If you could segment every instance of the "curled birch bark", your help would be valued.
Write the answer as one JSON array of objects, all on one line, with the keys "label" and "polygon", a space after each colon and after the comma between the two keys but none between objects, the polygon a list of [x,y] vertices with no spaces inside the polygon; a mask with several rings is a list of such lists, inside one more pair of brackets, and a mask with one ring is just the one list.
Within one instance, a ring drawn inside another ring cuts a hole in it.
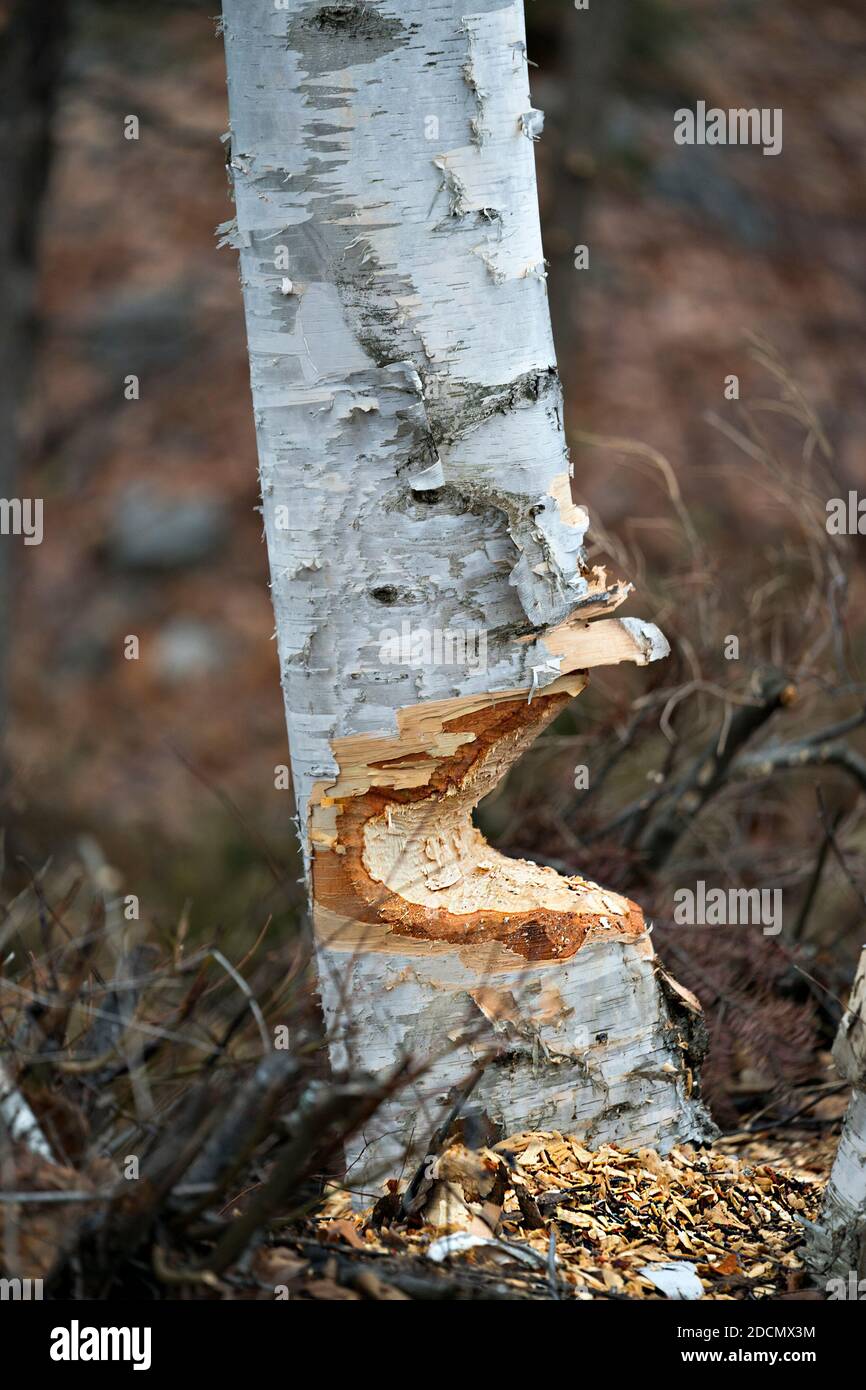
[{"label": "curled birch bark", "polygon": [[221,231],[240,252],[265,525],[299,824],[313,904],[322,997],[335,1059],[382,1072],[407,1050],[432,1061],[416,1095],[388,1106],[366,1135],[362,1171],[395,1161],[411,1132],[433,1128],[450,1091],[493,1038],[501,1054],[473,1095],[507,1129],[544,1122],[589,1134],[662,1143],[704,1130],[675,1018],[696,1017],[694,1000],[667,1007],[640,909],[587,881],[499,855],[472,826],[472,810],[600,664],[655,661],[668,648],[653,624],[610,616],[631,590],[585,562],[586,509],[573,503],[540,237],[533,146],[543,121],[531,103],[521,0],[409,0],[324,5],[308,0],[223,0],[231,125],[229,158],[238,215]]}]

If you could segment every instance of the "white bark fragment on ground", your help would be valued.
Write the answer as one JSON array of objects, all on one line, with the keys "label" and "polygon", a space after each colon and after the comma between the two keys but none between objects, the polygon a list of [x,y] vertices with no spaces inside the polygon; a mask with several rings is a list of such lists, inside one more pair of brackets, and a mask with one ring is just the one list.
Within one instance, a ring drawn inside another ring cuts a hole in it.
[{"label": "white bark fragment on ground", "polygon": [[[608,616],[630,592],[585,561],[586,509],[574,504],[547,301],[532,146],[541,124],[531,104],[521,0],[385,0],[322,5],[313,0],[223,0],[237,222],[221,230],[240,251],[266,533],[300,833],[311,883],[325,1011],[335,1037],[350,1024],[360,1064],[378,1071],[402,1053],[410,1019],[429,1012],[435,990],[443,1038],[457,1030],[472,978],[457,947],[496,942],[545,985],[563,969],[561,1016],[550,1023],[571,1061],[548,1074],[550,1039],[537,1047],[535,1071],[501,1068],[496,1103],[509,1116],[543,1110],[627,1136],[629,1114],[640,1137],[696,1132],[701,1122],[683,1099],[687,1066],[668,1021],[639,910],[620,899],[622,942],[582,949],[594,930],[618,932],[594,885],[496,855],[471,826],[472,807],[584,682],[581,671],[625,660],[645,664],[667,654],[667,644],[653,624]],[[572,1009],[591,1035],[612,1031],[629,998],[630,1022],[609,1052],[610,1084],[574,1057]],[[466,639],[446,660],[392,659],[394,635]],[[393,996],[386,984],[420,953],[427,971]],[[457,1082],[463,1055],[435,1073],[441,1090]],[[596,1000],[582,978],[612,982]],[[349,981],[357,1029],[344,1009]]]},{"label": "white bark fragment on ground", "polygon": [[54,1156],[33,1112],[0,1063],[0,1122],[12,1141],[24,1144],[30,1151],[49,1161],[54,1162]]},{"label": "white bark fragment on ground", "polygon": [[825,1193],[821,1219],[809,1233],[808,1262],[817,1278],[845,1277],[853,1272],[861,1279],[866,1278],[866,951],[864,947],[846,1012],[833,1047],[833,1057],[837,1070],[854,1088],[844,1122],[839,1146]]}]

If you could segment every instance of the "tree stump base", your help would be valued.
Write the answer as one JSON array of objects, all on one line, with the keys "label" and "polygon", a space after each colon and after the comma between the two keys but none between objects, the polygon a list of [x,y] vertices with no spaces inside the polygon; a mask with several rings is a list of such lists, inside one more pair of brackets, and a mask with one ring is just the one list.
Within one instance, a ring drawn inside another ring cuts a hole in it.
[{"label": "tree stump base", "polygon": [[346,1153],[348,1182],[355,1191],[375,1192],[383,1180],[411,1173],[474,1070],[487,1061],[462,1112],[490,1124],[500,1138],[522,1129],[557,1130],[579,1136],[590,1148],[609,1143],[667,1149],[677,1142],[707,1140],[716,1132],[699,1098],[695,1073],[706,1045],[699,1003],[661,970],[642,920],[639,933],[593,925],[580,948],[567,958],[529,960],[497,941],[455,948],[454,944],[398,937],[391,931],[326,915],[319,920],[320,989],[334,1064],[385,1076],[407,1055],[427,1066],[420,1076],[380,1109]]}]

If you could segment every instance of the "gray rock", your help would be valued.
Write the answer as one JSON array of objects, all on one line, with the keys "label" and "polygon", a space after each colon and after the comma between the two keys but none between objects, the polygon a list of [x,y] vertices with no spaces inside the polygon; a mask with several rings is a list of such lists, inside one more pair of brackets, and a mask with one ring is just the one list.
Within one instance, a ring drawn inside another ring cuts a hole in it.
[{"label": "gray rock", "polygon": [[100,312],[81,325],[80,331],[85,350],[93,361],[113,374],[165,372],[175,369],[193,354],[201,338],[195,325],[196,293],[194,285],[182,280],[155,292],[136,293],[122,292],[101,307]]},{"label": "gray rock", "polygon": [[655,167],[652,179],[654,191],[670,201],[678,203],[699,214],[723,233],[752,250],[771,250],[777,239],[776,223],[771,211],[725,170],[725,158],[732,167],[735,161],[755,158],[754,151],[737,148],[703,147],[680,148]]},{"label": "gray rock", "polygon": [[192,618],[178,618],[165,625],[156,636],[152,658],[157,673],[165,682],[174,683],[201,678],[213,673],[223,664],[224,656],[223,644],[217,632],[206,624]]},{"label": "gray rock", "polygon": [[110,562],[119,569],[169,571],[195,565],[213,555],[224,541],[228,531],[228,518],[224,502],[212,497],[176,498],[147,483],[136,483],[125,489],[116,500],[108,526],[107,549]]}]

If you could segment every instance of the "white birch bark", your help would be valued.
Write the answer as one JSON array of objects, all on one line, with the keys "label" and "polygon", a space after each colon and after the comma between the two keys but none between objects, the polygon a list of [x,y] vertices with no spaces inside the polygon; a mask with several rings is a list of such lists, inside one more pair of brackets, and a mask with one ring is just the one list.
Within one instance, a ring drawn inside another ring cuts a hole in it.
[{"label": "white birch bark", "polygon": [[810,1233],[808,1256],[810,1267],[819,1279],[841,1278],[847,1282],[849,1276],[856,1275],[858,1280],[866,1280],[866,950],[864,946],[849,1003],[833,1048],[833,1058],[840,1075],[852,1084],[853,1090],[836,1156],[825,1193],[821,1220]]},{"label": "white birch bark", "polygon": [[54,1162],[54,1156],[34,1114],[21,1093],[14,1085],[1,1061],[0,1063],[0,1123],[11,1141],[24,1144],[30,1151],[50,1161]]},{"label": "white birch bark", "polygon": [[[652,624],[608,617],[630,590],[585,565],[586,511],[572,502],[538,215],[533,147],[542,119],[531,107],[521,0],[406,0],[324,5],[308,0],[223,0],[237,220],[220,230],[240,250],[266,534],[301,840],[311,883],[324,1009],[335,1035],[334,1057],[381,1071],[402,1052],[459,1036],[468,1001],[484,985],[513,999],[516,1023],[473,1003],[474,1016],[497,1036],[516,1028],[526,1075],[479,1088],[506,1128],[540,1119],[609,1136],[669,1139],[701,1128],[639,910],[592,885],[494,854],[471,825],[472,808],[584,680],[591,665],[655,660],[668,646]],[[477,1044],[461,1044],[429,1074],[425,1092],[438,1099],[460,1078]],[[409,1120],[405,1099],[387,1119],[403,1139]],[[597,1034],[606,1059],[597,1066],[582,1054]],[[480,941],[494,954],[492,964],[466,948]],[[394,654],[400,633],[417,644]]]}]

